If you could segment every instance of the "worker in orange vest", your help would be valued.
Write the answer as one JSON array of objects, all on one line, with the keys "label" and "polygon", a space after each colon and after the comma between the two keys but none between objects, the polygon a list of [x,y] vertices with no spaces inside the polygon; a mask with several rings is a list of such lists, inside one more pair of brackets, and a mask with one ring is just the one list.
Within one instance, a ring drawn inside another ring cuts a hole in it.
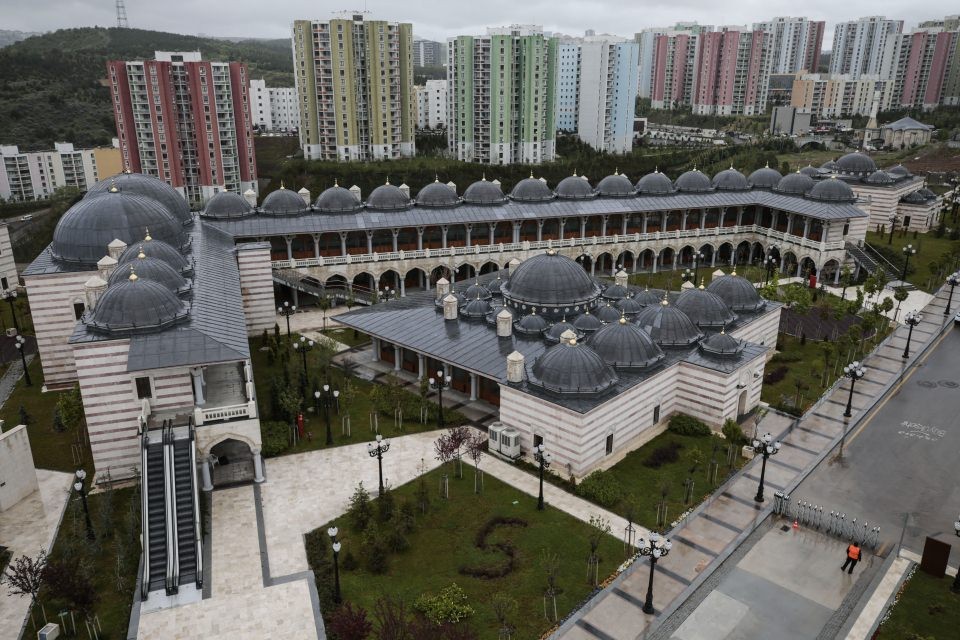
[{"label": "worker in orange vest", "polygon": [[856,542],[852,542],[847,549],[847,557],[845,562],[841,568],[841,572],[849,566],[848,574],[852,574],[854,568],[861,558],[862,550]]}]

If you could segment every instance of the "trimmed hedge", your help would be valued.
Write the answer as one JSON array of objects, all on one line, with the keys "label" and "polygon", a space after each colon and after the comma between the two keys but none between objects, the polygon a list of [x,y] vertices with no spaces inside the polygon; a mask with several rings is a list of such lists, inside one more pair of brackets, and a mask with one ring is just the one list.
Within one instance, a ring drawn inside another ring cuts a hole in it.
[{"label": "trimmed hedge", "polygon": [[279,455],[288,449],[290,445],[289,440],[289,427],[285,422],[279,421],[267,421],[261,423],[262,447],[262,452],[265,457],[271,457]]},{"label": "trimmed hedge", "polygon": [[649,456],[641,463],[645,466],[656,469],[666,464],[677,462],[679,459],[679,452],[682,446],[679,442],[670,442],[653,450]]},{"label": "trimmed hedge", "polygon": [[683,414],[676,414],[670,418],[668,426],[668,431],[680,435],[698,437],[703,437],[711,435],[711,430],[708,425],[696,418]]},{"label": "trimmed hedge", "polygon": [[607,508],[611,508],[619,502],[623,496],[623,489],[613,474],[606,471],[599,470],[591,473],[582,480],[580,484],[576,486],[576,493],[595,503]]}]

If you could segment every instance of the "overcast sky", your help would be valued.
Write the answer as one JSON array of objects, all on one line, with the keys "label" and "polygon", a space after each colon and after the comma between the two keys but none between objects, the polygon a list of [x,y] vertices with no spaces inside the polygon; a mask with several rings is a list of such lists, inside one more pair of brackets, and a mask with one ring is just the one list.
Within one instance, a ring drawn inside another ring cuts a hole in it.
[{"label": "overcast sky", "polygon": [[[356,6],[323,0],[308,2],[299,0],[125,0],[129,26],[180,33],[222,36],[279,38],[288,36],[292,19],[329,19],[336,10],[366,8],[372,17],[413,23],[416,36],[441,40],[453,35],[482,33],[485,27],[517,23],[543,25],[546,30],[580,36],[587,29],[627,36],[646,27],[668,26],[678,21],[697,21],[703,24],[746,24],[783,15],[799,15],[827,21],[824,49],[830,49],[834,23],[868,15],[882,15],[905,20],[906,29],[922,20],[940,18],[959,9],[941,0],[915,0],[907,5],[891,0],[808,0],[799,14],[795,0],[744,0],[721,3],[711,0],[660,0],[638,3],[609,0],[581,0],[573,3],[554,0],[412,0],[349,0]],[[108,26],[117,23],[113,0],[0,0],[0,28],[30,31],[41,31],[80,26]]]}]

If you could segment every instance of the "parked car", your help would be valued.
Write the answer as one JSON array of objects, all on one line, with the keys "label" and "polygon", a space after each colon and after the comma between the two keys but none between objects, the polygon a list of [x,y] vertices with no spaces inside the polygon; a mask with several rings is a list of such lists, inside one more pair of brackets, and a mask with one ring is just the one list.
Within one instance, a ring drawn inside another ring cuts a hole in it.
[{"label": "parked car", "polygon": [[955,327],[956,326],[960,326],[960,312],[959,312],[955,315],[954,320]]},{"label": "parked car", "polygon": [[22,221],[27,221],[32,220],[33,216],[34,215],[28,214],[27,215],[23,215],[20,219]]}]

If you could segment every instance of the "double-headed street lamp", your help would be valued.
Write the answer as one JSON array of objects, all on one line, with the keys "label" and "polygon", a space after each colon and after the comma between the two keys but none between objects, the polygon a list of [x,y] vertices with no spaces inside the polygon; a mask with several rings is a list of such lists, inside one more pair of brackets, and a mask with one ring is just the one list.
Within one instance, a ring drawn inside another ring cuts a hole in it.
[{"label": "double-headed street lamp", "polygon": [[2,292],[3,299],[9,303],[13,320],[14,327],[19,335],[20,330],[15,308],[15,302],[18,295],[16,289],[7,289]]},{"label": "double-headed street lamp", "polygon": [[905,260],[903,269],[901,277],[901,282],[906,282],[907,271],[910,257],[916,254],[917,250],[913,248],[912,244],[907,244],[909,245],[904,246],[902,250],[905,256]]},{"label": "double-headed street lamp", "polygon": [[290,316],[296,312],[297,306],[295,305],[290,305],[289,301],[284,301],[283,306],[278,306],[277,310],[278,314],[284,316],[286,320],[287,333],[288,339],[291,334],[290,325]]},{"label": "double-headed street lamp", "polygon": [[332,545],[334,564],[334,576],[335,580],[334,589],[334,604],[341,604],[341,594],[339,574],[339,553],[341,549],[341,544],[337,539],[338,529],[336,526],[328,528],[327,532],[332,541]]},{"label": "double-headed street lamp", "polygon": [[15,345],[20,355],[24,373],[25,384],[28,386],[32,386],[32,382],[29,373],[26,358],[26,339],[22,336],[18,334],[15,339]]},{"label": "double-headed street lamp", "polygon": [[445,375],[443,370],[438,370],[435,377],[430,377],[429,382],[430,388],[438,392],[438,428],[444,428],[443,401],[443,391],[450,389],[452,380],[451,376]]},{"label": "double-headed street lamp", "polygon": [[769,283],[772,278],[773,273],[775,269],[779,268],[779,261],[771,255],[768,255],[764,261],[765,268],[766,272],[765,286]]},{"label": "double-headed street lamp", "polygon": [[702,261],[705,257],[703,253],[698,250],[693,252],[694,265],[694,269],[693,280],[695,285],[698,275],[699,267]]},{"label": "double-headed street lamp", "polygon": [[382,456],[390,449],[390,442],[383,439],[381,434],[376,434],[376,442],[368,442],[368,453],[371,458],[377,458],[378,462],[379,478],[379,494],[381,497],[384,493],[384,487],[382,465]]},{"label": "double-headed street lamp", "polygon": [[330,445],[334,444],[331,428],[330,419],[330,407],[336,400],[340,393],[338,390],[331,390],[330,384],[324,384],[321,391],[317,389],[314,393],[316,404],[316,409],[318,413],[322,402],[324,412],[324,416],[326,431],[326,445]]},{"label": "double-headed street lamp", "polygon": [[76,481],[72,487],[80,494],[85,515],[87,536],[88,540],[92,541],[96,539],[89,512],[84,482],[87,473],[82,469],[76,470]]},{"label": "double-headed street lamp", "polygon": [[950,287],[950,292],[947,305],[945,307],[943,315],[945,316],[949,315],[952,304],[952,300],[954,289],[960,282],[960,272],[955,272],[948,277],[946,282]]},{"label": "double-headed street lamp", "polygon": [[655,610],[653,604],[653,582],[656,562],[661,558],[667,556],[672,548],[672,544],[669,539],[661,536],[655,532],[651,532],[649,540],[641,537],[638,543],[639,554],[650,557],[650,568],[648,584],[648,588],[642,609],[645,614],[654,614]]},{"label": "double-headed street lamp", "polygon": [[856,381],[864,377],[866,371],[861,362],[854,361],[845,366],[843,370],[844,376],[850,379],[850,388],[847,406],[843,416],[848,418],[852,416],[852,398]]},{"label": "double-headed street lamp", "polygon": [[543,490],[544,474],[545,469],[549,468],[552,459],[552,455],[546,451],[544,445],[541,443],[534,447],[534,458],[537,462],[539,466],[539,483],[538,510],[544,510],[544,494]]},{"label": "double-headed street lamp", "polygon": [[385,302],[395,297],[396,290],[385,286],[385,287],[377,293],[379,297],[381,302]]},{"label": "double-headed street lamp", "polygon": [[909,327],[908,334],[908,338],[902,357],[905,359],[909,357],[910,344],[914,327],[920,324],[923,318],[923,315],[914,311],[910,311],[904,316],[904,321]]},{"label": "double-headed street lamp", "polygon": [[695,275],[694,271],[690,270],[688,267],[681,272],[681,277],[684,282],[691,281],[695,280]]},{"label": "double-headed street lamp", "polygon": [[765,467],[769,457],[778,453],[782,444],[778,441],[773,441],[772,435],[768,432],[758,439],[753,439],[750,446],[754,453],[762,455],[762,461],[761,474],[755,499],[756,503],[765,501],[764,494]]},{"label": "double-headed street lamp", "polygon": [[301,397],[306,396],[308,380],[307,367],[307,353],[315,347],[315,341],[309,340],[305,337],[301,336],[299,341],[294,341],[292,346],[294,350],[299,352],[302,360]]}]

